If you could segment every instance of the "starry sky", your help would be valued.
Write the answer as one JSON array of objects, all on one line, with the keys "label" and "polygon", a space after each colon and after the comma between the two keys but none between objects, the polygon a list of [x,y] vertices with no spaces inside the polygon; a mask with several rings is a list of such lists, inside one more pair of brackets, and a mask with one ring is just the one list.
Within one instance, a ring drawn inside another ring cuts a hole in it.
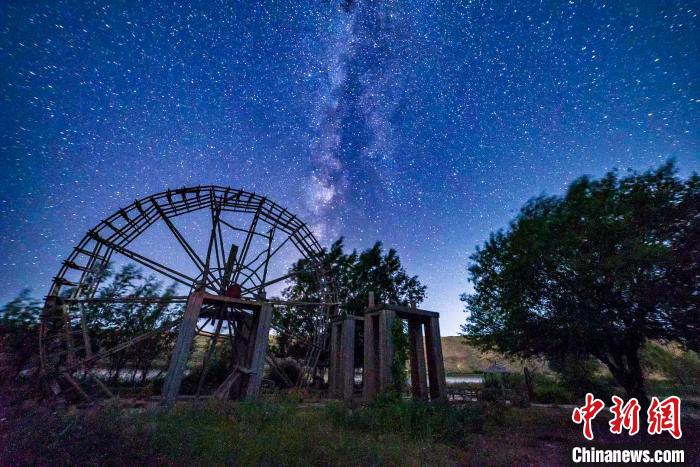
[{"label": "starry sky", "polygon": [[544,193],[561,194],[572,180],[583,174],[598,176],[614,168],[644,170],[674,157],[682,174],[700,170],[699,3],[680,1],[438,1],[380,1],[168,2],[1,1],[0,14],[0,299],[5,302],[26,286],[38,296],[45,294],[60,264],[83,234],[101,219],[138,198],[170,188],[202,184],[230,185],[263,194],[305,219],[325,246],[342,234],[348,246],[363,248],[378,240],[397,249],[407,269],[429,286],[425,307],[441,312],[443,335],[455,335],[465,316],[458,295],[468,289],[466,267],[469,255],[496,229],[504,227],[528,198]]}]

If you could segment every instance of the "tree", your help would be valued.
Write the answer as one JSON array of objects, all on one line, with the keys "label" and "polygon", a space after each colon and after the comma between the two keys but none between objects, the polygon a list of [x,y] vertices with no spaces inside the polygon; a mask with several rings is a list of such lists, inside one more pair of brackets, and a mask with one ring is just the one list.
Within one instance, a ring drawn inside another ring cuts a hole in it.
[{"label": "tree", "polygon": [[[181,311],[181,305],[171,305],[160,303],[119,303],[95,304],[87,306],[85,310],[87,325],[92,335],[93,352],[115,347],[119,344],[156,329],[175,318]],[[119,380],[124,369],[130,370],[130,382],[142,384],[146,380],[148,373],[153,367],[154,361],[165,356],[174,339],[175,334],[166,332],[140,342],[137,346],[129,347],[123,351],[112,354],[107,359],[109,375],[113,383]],[[139,267],[133,264],[126,264],[116,273],[112,273],[110,266],[103,276],[110,279],[97,293],[97,298],[136,297],[148,297],[159,296],[164,299],[173,296],[176,290],[176,284],[164,288],[162,283],[152,276],[146,276]]]},{"label": "tree", "polygon": [[[323,256],[323,265],[333,278],[338,301],[343,304],[343,310],[349,314],[360,315],[367,304],[368,291],[373,291],[377,302],[393,303],[407,305],[412,301],[419,303],[424,299],[426,287],[422,285],[416,276],[408,276],[395,249],[389,249],[385,254],[381,242],[377,242],[371,247],[359,253],[355,250],[348,254],[344,252],[343,238],[339,238]],[[310,336],[316,324],[310,309],[303,307],[288,307],[276,309],[276,321],[295,334],[303,336]],[[289,286],[282,292],[285,300],[298,301],[317,302],[321,297],[317,295],[316,278],[313,273],[305,272],[294,276]],[[302,348],[295,348],[294,339],[290,336],[280,335],[274,347],[281,353],[295,355],[302,353]],[[305,271],[308,267],[308,260],[301,260],[293,265],[290,272]]]},{"label": "tree", "polygon": [[613,171],[597,181],[584,176],[572,183],[564,197],[541,197],[530,200],[507,229],[496,232],[471,258],[469,270],[474,292],[461,298],[466,301],[467,321],[462,330],[477,345],[524,357],[539,355],[554,357],[570,354],[595,357],[607,366],[618,383],[642,404],[648,404],[640,360],[640,349],[647,340],[674,340],[693,350],[698,351],[700,296],[700,178],[696,173],[684,181],[677,176],[673,163],[668,163],[655,170],[620,177]]},{"label": "tree", "polygon": [[21,291],[19,295],[0,309],[0,342],[5,350],[12,353],[13,371],[18,372],[29,362],[36,352],[38,333],[37,326],[39,322],[42,306],[40,302],[31,296],[29,288]]}]

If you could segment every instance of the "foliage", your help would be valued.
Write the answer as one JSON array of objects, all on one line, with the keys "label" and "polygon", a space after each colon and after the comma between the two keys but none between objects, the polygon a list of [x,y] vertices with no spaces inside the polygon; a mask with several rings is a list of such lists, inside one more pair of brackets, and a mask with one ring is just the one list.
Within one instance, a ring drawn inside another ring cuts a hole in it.
[{"label": "foliage", "polygon": [[278,361],[277,368],[270,368],[268,379],[275,384],[276,387],[281,388],[290,388],[289,382],[296,384],[298,383],[301,376],[301,367],[292,359],[282,359]]},{"label": "foliage", "polygon": [[[397,435],[369,436],[364,433],[338,430],[328,416],[328,412],[321,409],[303,409],[294,403],[282,401],[272,403],[261,401],[230,404],[212,403],[197,407],[184,406],[165,413],[152,412],[146,415],[146,423],[141,423],[143,438],[165,463],[174,462],[185,465],[393,465],[418,464],[420,458],[429,453],[435,463],[454,464],[454,458],[448,461],[444,452],[437,446],[416,443]],[[414,456],[415,461],[407,463],[406,454]]]},{"label": "foliage", "polygon": [[677,385],[696,388],[700,387],[700,359],[695,351],[683,351],[679,349],[670,349],[654,342],[649,342],[644,347],[642,353],[642,358],[643,366],[648,370],[660,372]]},{"label": "foliage", "polygon": [[410,400],[402,400],[395,395],[383,394],[366,406],[354,407],[341,403],[330,404],[327,409],[329,417],[338,428],[374,433],[397,433],[412,439],[434,441],[457,445],[462,445],[470,433],[482,433],[488,423],[502,423],[504,414],[501,405],[471,404],[461,407]]},{"label": "foliage", "polygon": [[508,400],[517,405],[524,405],[526,400],[526,395],[527,391],[523,375],[518,373],[485,373],[481,390],[481,399],[485,401],[494,402]]},{"label": "foliage", "polygon": [[216,389],[227,377],[231,373],[232,351],[231,346],[228,341],[220,336],[217,340],[217,344],[206,366],[206,374],[204,380],[201,380],[203,372],[205,371],[203,361],[211,343],[212,336],[196,336],[193,348],[190,368],[182,380],[180,391],[183,394],[196,394],[201,381],[202,387],[200,394],[205,394]]},{"label": "foliage", "polygon": [[14,372],[20,371],[35,355],[38,336],[37,326],[39,322],[42,306],[38,300],[32,297],[29,290],[25,289],[14,299],[0,309],[0,338],[2,342],[2,347],[13,354]]},{"label": "foliage", "polygon": [[5,329],[21,329],[32,328],[39,323],[41,311],[41,305],[40,301],[32,297],[29,289],[23,289],[17,297],[5,305],[0,310],[0,325]]},{"label": "foliage", "polygon": [[[346,305],[344,309],[348,314],[361,315],[367,304],[368,292],[374,291],[376,303],[391,303],[407,305],[412,301],[419,303],[424,299],[426,287],[419,282],[417,276],[408,276],[394,248],[384,252],[381,242],[377,242],[371,247],[359,253],[355,250],[350,253],[345,253],[342,238],[333,243],[322,259],[323,266],[333,278],[338,301]],[[319,294],[315,275],[311,272],[299,272],[309,270],[309,260],[304,259],[294,264],[290,272],[298,273],[290,280],[292,284],[283,291],[284,299],[295,301],[317,302],[322,298]],[[305,337],[311,336],[317,325],[308,307],[276,307],[276,322],[296,334]],[[281,334],[273,347],[281,354],[303,357],[306,350],[304,344],[289,336]]]},{"label": "foliage", "polygon": [[579,400],[583,400],[585,394],[589,392],[593,393],[600,398],[608,398],[612,395],[613,391],[607,379],[600,375],[600,365],[597,360],[588,356],[578,356],[573,353],[567,353],[563,355],[550,355],[548,359],[549,366],[558,376],[558,383],[568,393],[574,394]]},{"label": "foliage", "polygon": [[[159,328],[176,317],[181,309],[181,305],[171,305],[164,303],[139,303],[127,302],[121,303],[94,304],[85,307],[86,322],[91,334],[91,342],[93,346],[93,352],[108,349],[141,335]],[[137,346],[133,346],[111,355],[106,360],[112,385],[119,382],[125,369],[130,373],[130,383],[142,385],[157,358],[163,358],[174,341],[176,333],[170,332],[162,332],[151,338],[144,340]],[[96,297],[105,299],[119,297],[158,297],[165,298],[175,295],[176,284],[164,288],[162,283],[152,276],[145,276],[140,268],[132,264],[127,264],[114,274],[110,268],[103,273],[107,281],[99,290]]]},{"label": "foliage", "polygon": [[[537,402],[553,404],[570,404],[575,402],[575,396],[571,389],[554,378],[546,375],[537,375],[534,382],[534,397]],[[597,397],[604,397],[604,395],[599,393],[595,393]]]},{"label": "foliage", "polygon": [[675,340],[692,349],[698,349],[700,292],[700,178],[696,173],[686,180],[677,178],[673,164],[669,163],[653,171],[621,177],[612,172],[597,181],[584,176],[572,184],[564,197],[539,197],[528,202],[506,231],[498,231],[471,257],[470,278],[474,285],[474,294],[462,296],[467,305],[468,319],[462,330],[479,346],[525,357],[536,355],[561,356],[573,352],[579,355],[592,355],[605,364],[629,395],[647,403],[639,357],[640,346],[648,339]]}]

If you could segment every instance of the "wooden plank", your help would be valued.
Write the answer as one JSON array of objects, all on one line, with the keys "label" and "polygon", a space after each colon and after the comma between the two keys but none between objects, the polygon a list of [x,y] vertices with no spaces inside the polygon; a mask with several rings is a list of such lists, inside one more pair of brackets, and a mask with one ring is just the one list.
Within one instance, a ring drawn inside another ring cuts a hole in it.
[{"label": "wooden plank", "polygon": [[426,345],[428,373],[430,387],[429,389],[431,400],[447,401],[447,396],[445,375],[440,333],[439,322],[439,318],[432,318],[425,324],[426,332]]},{"label": "wooden plank", "polygon": [[384,309],[379,312],[378,319],[379,323],[378,342],[379,378],[379,392],[383,392],[391,389],[393,385],[392,364],[394,351],[394,347],[392,331],[395,318],[395,311]]},{"label": "wooden plank", "polygon": [[425,355],[423,336],[422,324],[419,320],[413,319],[408,320],[409,330],[409,334],[411,381],[412,391],[414,398],[421,400],[426,400],[428,396],[427,387],[427,379]]},{"label": "wooden plank", "polygon": [[258,317],[255,321],[256,326],[253,333],[254,339],[252,343],[253,348],[249,367],[252,373],[249,377],[247,385],[245,389],[245,397],[251,399],[257,398],[261,386],[263,373],[265,356],[267,352],[269,341],[269,334],[273,308],[271,304],[264,304],[258,312]]},{"label": "wooden plank", "polygon": [[340,344],[341,322],[337,321],[331,322],[331,342],[329,364],[329,393],[330,397],[338,397],[340,384],[339,377],[339,369],[340,363],[339,359],[340,351]]},{"label": "wooden plank", "polygon": [[365,315],[364,320],[364,353],[363,360],[363,399],[369,400],[376,396],[378,389],[378,376],[377,353],[376,345],[378,338],[377,334],[378,330],[377,327],[378,317],[371,315]]},{"label": "wooden plank", "polygon": [[354,387],[354,364],[355,320],[351,318],[346,318],[341,322],[340,337],[339,374],[340,387],[341,397],[346,400],[352,399]]},{"label": "wooden plank", "polygon": [[162,393],[165,405],[172,405],[178,395],[192,344],[200,311],[203,301],[203,292],[200,290],[191,294],[187,303],[183,319],[180,325],[178,335],[171,358]]},{"label": "wooden plank", "polygon": [[210,302],[229,303],[234,305],[239,308],[251,310],[257,310],[258,308],[263,306],[266,302],[253,300],[242,298],[235,298],[229,297],[222,295],[217,295],[206,293],[204,293],[203,296],[206,301]]},{"label": "wooden plank", "polygon": [[431,318],[435,318],[439,317],[439,313],[431,311],[399,305],[393,304],[379,304],[379,309],[391,310],[395,312],[400,318],[407,319],[417,317]]}]

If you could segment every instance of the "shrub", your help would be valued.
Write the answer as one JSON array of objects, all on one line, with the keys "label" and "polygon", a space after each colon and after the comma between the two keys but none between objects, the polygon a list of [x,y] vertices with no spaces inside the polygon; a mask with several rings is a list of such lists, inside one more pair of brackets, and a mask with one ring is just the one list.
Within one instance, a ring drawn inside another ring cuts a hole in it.
[{"label": "shrub", "polygon": [[355,407],[341,403],[330,404],[326,409],[328,417],[337,427],[364,432],[400,434],[416,440],[435,441],[458,445],[471,433],[483,432],[488,417],[493,413],[496,424],[501,420],[496,413],[497,409],[480,404],[458,407],[418,401],[402,401],[394,395],[382,395],[366,406]]},{"label": "shrub", "polygon": [[698,358],[698,354],[692,351],[683,351],[679,349],[674,349],[660,345],[654,342],[648,342],[645,346],[642,353],[642,362],[645,369],[659,372],[675,383],[683,386],[694,387],[700,386],[700,358]]},{"label": "shrub", "polygon": [[557,373],[560,383],[569,392],[573,393],[576,397],[581,398],[589,392],[602,396],[608,396],[611,392],[608,384],[599,376],[600,364],[596,359],[590,357],[577,355],[573,353],[567,353],[558,357],[549,356],[548,362],[551,369]]},{"label": "shrub", "polygon": [[552,377],[548,377],[540,374],[535,380],[534,387],[535,399],[539,402],[544,403],[559,404],[572,403],[575,399],[574,394],[565,386]]},{"label": "shrub", "polygon": [[488,402],[504,401],[508,399],[513,405],[522,406],[527,404],[527,390],[525,384],[524,375],[517,373],[500,373],[496,374],[490,373],[484,374],[484,382],[481,391],[481,399]]}]

